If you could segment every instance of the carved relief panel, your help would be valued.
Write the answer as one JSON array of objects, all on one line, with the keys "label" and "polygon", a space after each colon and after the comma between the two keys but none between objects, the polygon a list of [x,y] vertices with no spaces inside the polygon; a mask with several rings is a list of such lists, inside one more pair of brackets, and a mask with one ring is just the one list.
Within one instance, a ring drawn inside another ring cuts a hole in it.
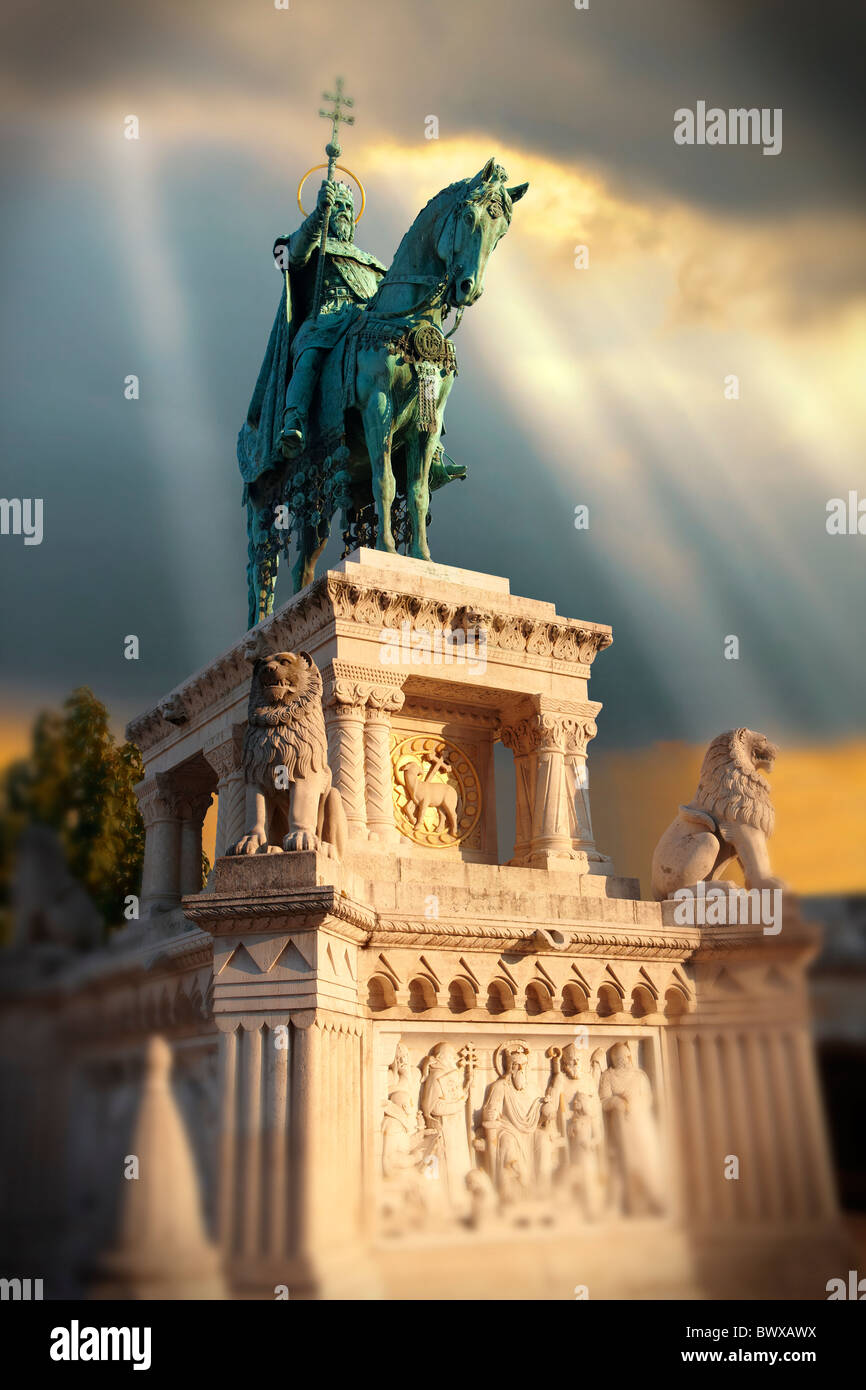
[{"label": "carved relief panel", "polygon": [[663,1215],[670,1185],[663,1128],[663,1100],[657,1038],[598,1029],[550,1029],[527,1037],[507,1036],[494,1030],[436,1033],[404,1025],[401,1031],[377,1030],[375,1115],[377,1188],[375,1197],[379,1227],[392,1236],[454,1227],[504,1229],[535,1224],[573,1226]]}]

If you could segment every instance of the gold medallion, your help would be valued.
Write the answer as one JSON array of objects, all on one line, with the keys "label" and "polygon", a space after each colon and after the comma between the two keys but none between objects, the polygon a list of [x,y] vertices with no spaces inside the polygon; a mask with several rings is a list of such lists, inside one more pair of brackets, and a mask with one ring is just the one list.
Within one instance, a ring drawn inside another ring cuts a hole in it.
[{"label": "gold medallion", "polygon": [[458,845],[475,829],[481,815],[481,789],[479,777],[467,754],[452,742],[436,735],[415,735],[395,740],[392,749],[393,789],[396,824],[401,833],[417,844],[427,847],[450,847]]}]

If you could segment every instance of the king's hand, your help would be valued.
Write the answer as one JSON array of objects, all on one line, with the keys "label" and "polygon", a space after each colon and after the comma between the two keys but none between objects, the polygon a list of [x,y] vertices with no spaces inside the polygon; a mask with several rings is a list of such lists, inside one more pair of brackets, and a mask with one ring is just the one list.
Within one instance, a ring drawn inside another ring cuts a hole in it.
[{"label": "king's hand", "polygon": [[318,196],[317,203],[317,208],[320,213],[324,213],[326,209],[330,210],[335,204],[337,193],[337,188],[336,181],[332,180],[324,180],[321,185]]}]

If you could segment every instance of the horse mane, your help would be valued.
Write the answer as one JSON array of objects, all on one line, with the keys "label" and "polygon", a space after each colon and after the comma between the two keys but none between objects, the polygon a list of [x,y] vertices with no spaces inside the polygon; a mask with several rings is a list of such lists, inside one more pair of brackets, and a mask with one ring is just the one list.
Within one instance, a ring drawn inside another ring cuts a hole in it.
[{"label": "horse mane", "polygon": [[465,178],[454,182],[433,195],[419,212],[404,235],[395,252],[390,266],[380,283],[380,287],[384,286],[392,272],[402,268],[401,260],[408,255],[416,243],[417,232],[425,221],[433,222],[436,214],[440,210],[439,206],[449,195],[454,194],[459,190],[468,191],[473,178]]}]

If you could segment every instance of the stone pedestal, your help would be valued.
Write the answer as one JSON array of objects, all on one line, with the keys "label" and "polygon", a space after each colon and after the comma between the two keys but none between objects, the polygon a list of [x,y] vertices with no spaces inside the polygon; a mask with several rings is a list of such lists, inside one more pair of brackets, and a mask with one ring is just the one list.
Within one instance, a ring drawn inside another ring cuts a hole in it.
[{"label": "stone pedestal", "polygon": [[[237,1287],[265,1296],[278,1283],[291,1283],[294,1297],[573,1297],[574,1285],[588,1285],[591,1297],[679,1297],[732,1291],[738,1281],[759,1296],[818,1296],[844,1257],[805,1014],[804,968],[816,935],[793,915],[777,941],[759,930],[676,927],[671,904],[640,903],[634,882],[609,876],[456,862],[438,869],[433,917],[423,865],[412,857],[369,847],[352,851],[342,865],[315,853],[221,859],[212,892],[184,900],[185,912],[214,938],[214,1012],[223,1048],[222,1238]],[[725,1174],[733,1156],[740,1167],[735,1181]]]},{"label": "stone pedestal", "polygon": [[[815,939],[791,909],[778,938],[753,929],[677,926],[673,905],[642,902],[636,880],[619,877],[593,839],[586,754],[602,707],[587,693],[592,662],[612,641],[609,627],[558,616],[551,604],[513,597],[504,579],[362,550],[332,569],[128,730],[144,754],[148,901],[171,905],[190,878],[194,835],[182,825],[191,796],[217,791],[220,851],[242,834],[240,759],[252,654],[306,650],[321,671],[330,771],[343,800],[350,838],[342,861],[307,852],[218,858],[206,891],[185,895],[182,910],[213,944],[213,1024],[219,1034],[216,1229],[233,1292],[272,1298],[279,1287],[294,1297],[572,1297],[581,1284],[595,1297],[677,1297],[754,1287],[758,1296],[824,1296],[825,1281],[846,1268],[807,1025],[804,973]],[[515,758],[515,845],[497,849],[493,748],[499,739]]]},{"label": "stone pedestal", "polygon": [[[586,754],[601,706],[587,697],[592,662],[612,641],[609,626],[560,617],[552,604],[511,595],[507,579],[361,549],[324,575],[250,634],[260,650],[305,649],[322,672],[329,755],[334,781],[342,796],[351,838],[421,857],[495,863],[502,857],[519,866],[554,867],[567,864],[589,874],[610,874],[613,865],[593,844]],[[250,640],[246,638],[204,672],[190,679],[129,726],[129,736],[143,749],[149,779],[141,786],[142,806],[154,827],[147,859],[148,901],[163,907],[177,904],[178,873],[171,856],[180,854],[176,791],[197,780],[218,795],[217,854],[240,836],[243,801],[239,770],[248,689]],[[517,843],[498,854],[492,745],[500,739],[515,758]],[[426,783],[450,785],[458,801],[457,828],[431,808],[416,814],[431,796]]]}]

